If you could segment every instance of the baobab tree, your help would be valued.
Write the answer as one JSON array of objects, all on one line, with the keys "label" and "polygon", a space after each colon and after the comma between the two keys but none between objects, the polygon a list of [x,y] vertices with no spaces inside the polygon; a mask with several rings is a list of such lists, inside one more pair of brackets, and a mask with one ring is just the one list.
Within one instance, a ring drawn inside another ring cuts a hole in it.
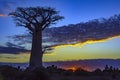
[{"label": "baobab tree", "polygon": [[42,32],[45,28],[50,26],[50,25],[54,24],[58,21],[64,18],[64,17],[59,15],[59,12],[54,9],[55,8],[47,7],[28,7],[26,8],[18,7],[15,11],[10,13],[10,14],[13,18],[16,23],[17,26],[22,26],[28,29],[30,33],[31,35],[32,33],[32,42],[31,53],[30,57],[29,66],[32,70],[33,69],[37,67],[42,67],[42,58],[43,54],[42,47]]}]

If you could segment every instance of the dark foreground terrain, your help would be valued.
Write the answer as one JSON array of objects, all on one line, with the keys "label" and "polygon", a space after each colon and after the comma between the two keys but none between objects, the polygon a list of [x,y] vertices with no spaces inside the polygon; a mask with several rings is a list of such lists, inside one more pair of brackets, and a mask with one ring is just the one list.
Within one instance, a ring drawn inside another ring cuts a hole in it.
[{"label": "dark foreground terrain", "polygon": [[84,70],[80,68],[78,68],[75,70],[65,70],[60,68],[56,68],[58,67],[53,65],[46,68],[37,68],[33,70],[32,71],[28,69],[24,69],[24,70],[20,68],[20,66],[17,67],[17,68],[9,66],[3,65],[5,66],[0,66],[0,80],[120,80],[120,70],[117,68],[109,67],[106,65],[104,69],[105,70],[96,69],[96,70],[91,72]]}]

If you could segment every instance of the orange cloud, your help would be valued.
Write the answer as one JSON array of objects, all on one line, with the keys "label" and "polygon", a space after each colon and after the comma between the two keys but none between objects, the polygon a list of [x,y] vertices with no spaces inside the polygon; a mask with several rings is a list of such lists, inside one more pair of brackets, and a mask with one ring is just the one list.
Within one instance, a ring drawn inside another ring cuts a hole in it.
[{"label": "orange cloud", "polygon": [[5,14],[0,14],[0,17],[5,17],[7,15]]}]

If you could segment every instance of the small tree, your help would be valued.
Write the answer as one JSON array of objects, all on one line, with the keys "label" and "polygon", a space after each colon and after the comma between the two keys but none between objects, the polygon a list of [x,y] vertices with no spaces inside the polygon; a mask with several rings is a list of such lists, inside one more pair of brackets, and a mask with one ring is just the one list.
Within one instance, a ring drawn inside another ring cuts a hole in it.
[{"label": "small tree", "polygon": [[32,35],[32,45],[30,58],[29,65],[30,68],[33,69],[37,67],[42,67],[42,58],[43,54],[42,47],[42,32],[45,28],[50,26],[50,25],[54,24],[58,21],[64,18],[62,17],[64,16],[59,16],[59,14],[57,13],[60,13],[53,8],[49,7],[32,7],[24,8],[20,7],[18,8],[13,12],[9,14],[13,17],[13,18],[15,21],[17,26],[22,26],[28,29]]}]

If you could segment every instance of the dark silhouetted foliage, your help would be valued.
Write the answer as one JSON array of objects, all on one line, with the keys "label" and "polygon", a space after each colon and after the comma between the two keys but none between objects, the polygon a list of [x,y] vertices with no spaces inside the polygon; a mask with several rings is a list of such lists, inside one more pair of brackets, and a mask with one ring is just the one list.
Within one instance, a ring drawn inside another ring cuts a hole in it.
[{"label": "dark silhouetted foliage", "polygon": [[74,73],[76,75],[89,76],[89,72],[81,68],[77,68]]},{"label": "dark silhouetted foliage", "polygon": [[19,75],[20,72],[21,71],[16,68],[9,66],[5,65],[7,66],[0,66],[0,72],[2,76],[3,74],[4,79],[7,80],[15,80],[15,78],[18,74]]},{"label": "dark silhouetted foliage", "polygon": [[[0,66],[0,79],[9,80],[57,80],[55,79],[59,80],[63,80],[65,79],[72,80],[74,78],[78,80],[78,79],[74,77],[82,77],[86,78],[90,77],[92,78],[88,80],[101,80],[99,79],[104,80],[119,80],[120,73],[119,69],[116,68],[112,71],[111,72],[109,71],[106,72],[105,70],[96,69],[95,71],[90,72],[85,70],[81,68],[76,69],[74,72],[71,70],[66,70],[56,67],[58,66],[51,65],[53,66],[49,66],[46,68],[41,67],[40,69],[40,67],[36,68],[33,70],[32,71],[28,69],[22,70],[18,68],[16,68],[9,66]],[[110,69],[109,65],[107,69],[109,70]]]},{"label": "dark silhouetted foliage", "polygon": [[33,68],[33,70],[37,67],[42,67],[42,58],[44,50],[43,52],[42,49],[43,51],[42,47],[43,49],[42,42],[42,32],[46,27],[50,27],[49,26],[54,24],[58,21],[64,18],[62,17],[64,16],[59,16],[59,12],[54,9],[55,8],[47,7],[28,7],[26,8],[18,7],[15,11],[10,13],[9,15],[11,15],[15,21],[17,26],[22,26],[28,29],[30,34],[31,34],[32,38],[31,41],[32,39],[32,45],[30,58],[29,65],[29,69],[30,67],[32,71]]}]

